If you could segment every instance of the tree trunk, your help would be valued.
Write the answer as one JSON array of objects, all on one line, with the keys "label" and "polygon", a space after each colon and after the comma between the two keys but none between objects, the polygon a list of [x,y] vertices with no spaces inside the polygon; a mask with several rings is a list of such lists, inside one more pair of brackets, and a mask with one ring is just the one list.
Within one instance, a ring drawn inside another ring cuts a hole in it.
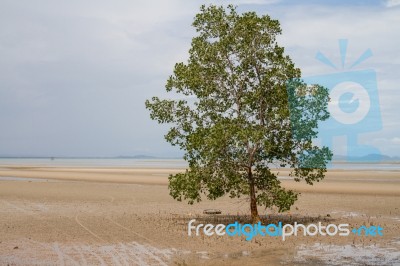
[{"label": "tree trunk", "polygon": [[256,195],[255,190],[255,186],[253,176],[251,170],[249,170],[248,177],[249,177],[250,193],[250,208],[251,212],[252,222],[254,224],[258,223],[260,220],[258,213],[257,206]]}]

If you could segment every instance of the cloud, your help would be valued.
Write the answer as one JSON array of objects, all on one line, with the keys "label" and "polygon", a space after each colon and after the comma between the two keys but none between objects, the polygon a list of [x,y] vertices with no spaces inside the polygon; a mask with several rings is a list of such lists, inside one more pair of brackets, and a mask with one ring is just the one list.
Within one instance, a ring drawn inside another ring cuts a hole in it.
[{"label": "cloud", "polygon": [[395,137],[391,139],[391,141],[393,144],[397,144],[400,145],[400,138],[399,137]]},{"label": "cloud", "polygon": [[386,6],[390,8],[390,7],[394,7],[400,5],[400,0],[387,0],[386,2]]},{"label": "cloud", "polygon": [[[400,70],[400,54],[398,48],[400,44],[400,33],[395,25],[400,25],[400,9],[395,8],[391,9],[375,7],[368,7],[362,6],[350,8],[343,6],[325,6],[321,4],[312,4],[314,5],[276,7],[270,14],[280,20],[284,34],[277,39],[297,65],[302,69],[303,76],[326,75],[348,71],[371,70],[376,73],[380,104],[380,110],[383,126],[382,130],[358,136],[358,140],[360,144],[370,143],[374,139],[384,138],[388,141],[377,141],[372,143],[385,154],[392,155],[399,155],[399,147],[395,146],[390,140],[400,135],[400,123],[397,118],[398,106],[400,99],[400,78],[397,74]],[[348,39],[347,55],[344,69],[341,68],[341,60],[338,39]],[[367,49],[371,49],[373,56],[352,69],[348,67]],[[327,56],[339,69],[334,69],[321,63],[314,58],[318,51]]]},{"label": "cloud", "polygon": [[281,0],[232,0],[228,1],[224,0],[217,0],[215,1],[208,1],[219,5],[223,4],[225,5],[229,4],[240,5],[264,5],[275,4],[281,2]]},{"label": "cloud", "polygon": [[[192,32],[189,22],[198,10],[197,6],[179,1],[161,1],[139,2],[123,1],[115,6],[106,1],[97,1],[92,4],[75,1],[60,3],[56,5],[51,1],[42,1],[40,8],[35,3],[28,1],[24,3],[6,2],[0,12],[0,111],[0,123],[8,124],[0,132],[1,154],[16,155],[52,155],[104,156],[135,153],[136,150],[151,150],[155,154],[166,151],[175,152],[163,141],[163,130],[150,120],[144,106],[145,99],[162,91],[166,80],[172,69],[175,62],[186,58]],[[180,24],[182,20],[188,22]]]},{"label": "cloud", "polygon": [[[147,151],[151,154],[167,154],[176,153],[162,138],[167,129],[150,120],[143,101],[155,95],[165,95],[164,88],[165,82],[172,71],[174,64],[187,59],[191,40],[195,33],[190,25],[201,4],[212,2],[199,0],[193,1],[174,0],[168,1],[120,1],[116,4],[108,1],[69,1],[57,2],[46,0],[35,2],[27,1],[3,1],[0,13],[0,124],[5,125],[0,132],[1,154],[22,155],[35,155],[108,156]],[[268,13],[282,23],[283,35],[278,39],[305,75],[323,74],[332,71],[313,58],[319,49],[336,63],[340,62],[337,38],[349,38],[348,62],[354,61],[365,49],[371,48],[374,55],[359,67],[374,69],[377,73],[384,130],[371,135],[371,139],[381,137],[392,139],[400,135],[397,117],[400,93],[398,89],[400,65],[400,33],[395,25],[400,25],[399,8],[351,7],[317,4],[290,4],[278,1],[238,0],[231,3],[241,5],[240,10],[257,10],[259,14]],[[378,143],[384,151],[394,155],[397,151],[392,143]],[[225,4],[228,2],[220,0],[216,4]]]}]

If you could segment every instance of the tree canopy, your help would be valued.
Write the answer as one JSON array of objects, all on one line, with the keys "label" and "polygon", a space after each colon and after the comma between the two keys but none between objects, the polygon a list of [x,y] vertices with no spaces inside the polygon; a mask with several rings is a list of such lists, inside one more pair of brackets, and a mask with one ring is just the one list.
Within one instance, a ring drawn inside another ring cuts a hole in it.
[{"label": "tree canopy", "polygon": [[254,223],[259,220],[257,205],[267,207],[276,207],[280,211],[289,210],[299,195],[294,191],[283,188],[274,167],[286,167],[291,169],[290,175],[297,181],[304,179],[309,185],[324,178],[327,163],[331,158],[332,154],[328,148],[314,146],[311,140],[317,136],[318,122],[329,118],[327,106],[329,100],[327,88],[317,85],[307,85],[301,79],[301,72],[284,52],[284,48],[277,44],[276,38],[281,32],[280,23],[266,15],[259,16],[254,12],[238,13],[234,6],[203,6],[192,23],[198,33],[192,40],[188,61],[177,63],[165,87],[175,98],[163,99],[156,97],[146,101],[146,108],[150,110],[150,117],[160,123],[168,123],[171,127],[165,137],[168,142],[179,147],[185,152],[184,157],[190,167],[184,172],[169,176],[169,187],[171,196],[178,200],[187,200],[190,204],[200,201],[203,195],[210,199],[215,199],[228,193],[232,197],[249,196],[251,213]]}]

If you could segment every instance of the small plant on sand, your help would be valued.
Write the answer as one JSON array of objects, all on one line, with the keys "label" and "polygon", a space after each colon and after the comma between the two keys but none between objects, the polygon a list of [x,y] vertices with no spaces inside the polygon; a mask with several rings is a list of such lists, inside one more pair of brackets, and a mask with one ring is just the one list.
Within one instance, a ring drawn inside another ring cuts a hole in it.
[{"label": "small plant on sand", "polygon": [[271,170],[272,165],[291,168],[290,175],[297,181],[304,179],[309,185],[324,178],[327,163],[332,157],[331,151],[325,147],[320,148],[312,144],[312,138],[316,138],[318,122],[329,118],[327,107],[329,99],[327,89],[317,85],[308,86],[300,79],[301,73],[289,57],[284,54],[284,48],[277,45],[276,36],[281,33],[280,23],[266,15],[259,16],[254,12],[238,13],[235,7],[202,6],[193,23],[197,33],[192,42],[187,63],[177,63],[166,85],[166,91],[177,97],[168,99],[153,98],[146,101],[146,108],[150,110],[151,119],[172,125],[165,137],[168,142],[181,148],[185,153],[184,158],[190,166],[184,173],[169,175],[169,187],[171,196],[179,201],[186,200],[191,204],[200,201],[203,195],[212,200],[227,194],[233,197],[250,196],[250,210],[253,222],[259,222],[257,206],[275,207],[282,212],[290,209],[297,198],[297,192],[282,187],[277,174]]}]

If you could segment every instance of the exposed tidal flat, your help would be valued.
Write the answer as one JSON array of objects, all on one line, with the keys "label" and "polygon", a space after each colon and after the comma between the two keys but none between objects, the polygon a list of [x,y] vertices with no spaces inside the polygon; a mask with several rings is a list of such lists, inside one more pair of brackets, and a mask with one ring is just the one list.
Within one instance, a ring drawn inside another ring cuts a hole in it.
[{"label": "exposed tidal flat", "polygon": [[[31,158],[27,157],[15,158],[0,157],[0,166],[33,166],[60,167],[64,166],[73,167],[102,167],[135,168],[184,168],[188,166],[187,162],[181,159],[165,158],[144,159],[136,158],[121,158],[117,157],[113,158],[76,158],[72,157],[70,158],[60,157],[62,158],[55,157]],[[396,170],[400,171],[400,162],[385,162],[385,161],[377,163],[359,162],[335,161],[329,164],[329,169],[346,170]],[[271,165],[272,169],[274,166],[272,163]]]},{"label": "exposed tidal flat", "polygon": [[[186,164],[183,160],[154,159],[148,160],[126,159],[57,159],[0,159],[0,264],[24,265],[41,264],[47,265],[60,264],[169,265],[284,265],[397,265],[400,261],[400,164],[356,164],[342,163],[329,169],[325,180],[311,186],[293,181],[289,176],[289,169],[276,169],[284,186],[301,192],[299,199],[289,212],[280,214],[273,210],[259,209],[265,220],[272,222],[333,223],[337,224],[348,223],[350,227],[379,225],[384,228],[383,236],[358,236],[350,235],[346,237],[303,236],[291,237],[284,241],[277,237],[256,237],[249,242],[241,237],[215,236],[187,236],[187,222],[194,218],[210,222],[232,222],[239,219],[245,223],[249,208],[247,199],[232,199],[224,197],[214,201],[205,200],[198,204],[191,205],[173,200],[168,193],[168,174],[184,171]],[[222,211],[222,215],[208,216],[203,214],[203,209],[216,208]]]}]

